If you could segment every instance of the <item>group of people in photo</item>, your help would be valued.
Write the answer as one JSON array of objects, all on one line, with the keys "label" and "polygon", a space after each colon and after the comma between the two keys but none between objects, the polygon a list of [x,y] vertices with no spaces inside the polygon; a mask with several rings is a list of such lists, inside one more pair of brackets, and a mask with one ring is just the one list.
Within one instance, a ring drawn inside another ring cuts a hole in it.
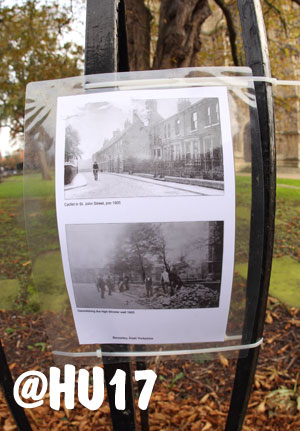
[{"label": "group of people in photo", "polygon": [[[101,295],[101,298],[104,299],[105,297],[105,293],[107,290],[108,294],[108,295],[112,295],[112,292],[115,291],[115,282],[112,276],[108,275],[107,277],[102,277],[100,273],[96,278],[96,286],[98,291]],[[124,277],[119,277],[119,279],[117,285],[119,292],[129,291],[129,278],[126,274]]]},{"label": "group of people in photo", "polygon": [[[113,291],[122,293],[130,290],[129,283],[130,280],[128,275],[119,276],[117,283],[114,278],[110,275],[104,277],[99,274],[96,278],[96,286],[97,290],[100,294],[102,299],[104,299],[106,291],[111,296]],[[163,268],[161,275],[160,282],[160,286],[164,294],[172,296],[184,285],[175,267],[170,267],[170,269]],[[149,298],[153,296],[154,292],[154,285],[151,273],[146,273],[144,279],[144,284],[146,292],[146,297]]]}]

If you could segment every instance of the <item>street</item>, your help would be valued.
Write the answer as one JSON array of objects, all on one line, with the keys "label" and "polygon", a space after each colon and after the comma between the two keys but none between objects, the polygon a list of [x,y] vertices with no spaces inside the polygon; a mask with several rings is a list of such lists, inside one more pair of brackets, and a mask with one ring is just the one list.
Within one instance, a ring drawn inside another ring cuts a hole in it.
[{"label": "street", "polygon": [[211,188],[194,185],[176,183],[174,182],[160,181],[149,178],[140,177],[135,175],[108,173],[99,173],[98,177],[98,181],[95,181],[92,172],[83,172],[79,174],[85,177],[86,185],[81,187],[69,187],[65,192],[65,199],[90,199],[136,197],[167,196],[173,196],[196,195],[202,196],[213,195],[223,195],[224,191]]},{"label": "street", "polygon": [[108,294],[107,289],[105,292],[104,298],[101,298],[101,292],[98,292],[95,284],[91,283],[73,283],[74,292],[77,308],[95,308],[126,309],[141,309],[146,307],[138,303],[139,297],[134,295],[129,292],[123,292],[113,291],[111,295]]}]

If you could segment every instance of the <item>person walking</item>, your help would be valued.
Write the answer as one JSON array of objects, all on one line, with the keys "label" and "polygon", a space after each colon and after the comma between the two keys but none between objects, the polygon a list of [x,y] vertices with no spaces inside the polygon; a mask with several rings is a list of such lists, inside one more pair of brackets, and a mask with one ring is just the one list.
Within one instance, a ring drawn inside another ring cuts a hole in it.
[{"label": "person walking", "polygon": [[106,285],[108,289],[108,294],[111,295],[112,295],[112,293],[114,285],[113,281],[111,276],[109,275],[106,280]]},{"label": "person walking", "polygon": [[99,275],[96,280],[96,286],[99,293],[101,292],[101,298],[104,299],[105,297],[105,283],[101,276]]},{"label": "person walking", "polygon": [[95,181],[99,180],[98,179],[98,175],[99,167],[97,162],[95,161],[94,160],[93,167],[93,172]]},{"label": "person walking", "polygon": [[153,292],[152,277],[150,275],[146,275],[145,280],[145,285],[146,289],[147,297],[151,297],[153,296]]}]

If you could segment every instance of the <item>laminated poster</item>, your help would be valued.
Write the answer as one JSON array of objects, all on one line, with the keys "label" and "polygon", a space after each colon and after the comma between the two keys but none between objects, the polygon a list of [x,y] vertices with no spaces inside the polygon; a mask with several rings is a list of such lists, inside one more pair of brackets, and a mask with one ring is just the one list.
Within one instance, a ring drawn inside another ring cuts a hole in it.
[{"label": "laminated poster", "polygon": [[196,87],[175,89],[110,91],[58,98],[56,146],[56,200],[59,234],[65,278],[80,343],[157,344],[224,341],[229,309],[233,275],[235,228],[235,190],[233,152],[227,87]]}]

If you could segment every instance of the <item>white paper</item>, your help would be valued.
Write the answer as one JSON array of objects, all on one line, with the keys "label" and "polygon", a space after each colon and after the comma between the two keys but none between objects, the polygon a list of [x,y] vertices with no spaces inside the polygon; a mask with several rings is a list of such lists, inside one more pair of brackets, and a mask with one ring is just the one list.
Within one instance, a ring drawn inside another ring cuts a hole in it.
[{"label": "white paper", "polygon": [[235,193],[233,153],[227,91],[225,87],[194,87],[181,89],[113,91],[58,98],[57,114],[56,157],[56,200],[58,225],[64,273],[80,344],[104,343],[155,344],[224,341],[229,309],[233,274],[235,226]]}]

